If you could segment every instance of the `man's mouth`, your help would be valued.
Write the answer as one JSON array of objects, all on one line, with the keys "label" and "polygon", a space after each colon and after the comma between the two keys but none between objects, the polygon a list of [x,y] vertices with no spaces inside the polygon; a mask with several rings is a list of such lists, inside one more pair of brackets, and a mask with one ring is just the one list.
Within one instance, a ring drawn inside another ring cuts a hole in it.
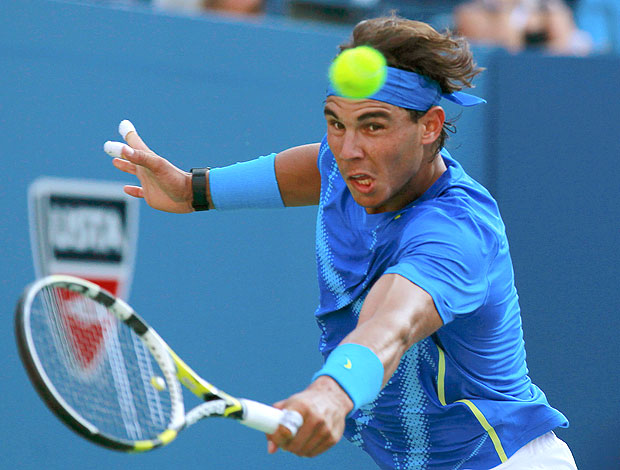
[{"label": "man's mouth", "polygon": [[357,183],[365,186],[370,185],[372,181],[372,179],[366,175],[355,175],[351,176],[351,179],[355,180]]},{"label": "man's mouth", "polygon": [[367,192],[371,189],[374,179],[368,175],[364,174],[354,174],[349,177],[349,180],[354,187],[359,191],[363,192]]}]

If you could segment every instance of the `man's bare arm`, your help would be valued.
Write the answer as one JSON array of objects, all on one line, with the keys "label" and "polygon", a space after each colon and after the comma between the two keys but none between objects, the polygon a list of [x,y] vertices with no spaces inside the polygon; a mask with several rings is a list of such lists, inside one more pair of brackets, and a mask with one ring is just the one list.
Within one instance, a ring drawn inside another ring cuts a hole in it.
[{"label": "man's bare arm", "polygon": [[[367,347],[380,359],[384,369],[383,385],[390,379],[406,351],[415,343],[429,336],[443,325],[430,294],[398,274],[386,274],[377,281],[368,294],[362,308],[357,326],[340,344],[353,343]],[[353,407],[353,402],[345,391],[330,376],[319,376],[310,386],[303,391],[285,400],[275,404],[276,407],[297,410],[304,418],[304,424],[294,439],[290,439],[290,434],[282,428],[269,437],[269,451],[274,452],[279,447],[301,456],[311,457],[326,451],[341,439],[344,429],[344,420]]]},{"label": "man's bare arm", "polygon": [[[191,175],[173,165],[167,160],[151,151],[129,122],[127,129],[131,129],[123,137],[128,145],[116,149],[117,157],[112,162],[120,170],[138,177],[141,186],[129,185],[125,187],[125,193],[135,197],[144,198],[151,207],[164,211],[180,213],[192,212],[192,198]],[[320,194],[320,176],[317,166],[317,158],[320,144],[308,144],[283,151],[275,157],[275,170],[278,187],[285,206],[295,206],[314,205],[318,203]],[[207,173],[206,195],[210,206],[213,207]]]},{"label": "man's bare arm", "polygon": [[275,164],[276,176],[280,190],[280,193],[285,206],[299,206],[314,205],[318,204],[319,200],[321,185],[320,175],[317,165],[317,158],[320,144],[310,144],[292,148],[279,153],[276,157]]}]

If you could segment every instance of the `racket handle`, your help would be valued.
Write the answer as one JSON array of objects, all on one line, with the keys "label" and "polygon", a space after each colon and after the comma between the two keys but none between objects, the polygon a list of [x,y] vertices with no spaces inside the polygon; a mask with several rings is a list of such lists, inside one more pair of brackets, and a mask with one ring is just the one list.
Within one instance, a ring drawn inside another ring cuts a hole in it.
[{"label": "racket handle", "polygon": [[295,436],[299,428],[303,423],[303,418],[298,412],[291,410],[281,410],[268,405],[251,400],[245,399],[240,400],[244,408],[244,417],[240,422],[248,427],[270,434],[276,431],[279,425],[282,425],[289,429],[292,435]]}]

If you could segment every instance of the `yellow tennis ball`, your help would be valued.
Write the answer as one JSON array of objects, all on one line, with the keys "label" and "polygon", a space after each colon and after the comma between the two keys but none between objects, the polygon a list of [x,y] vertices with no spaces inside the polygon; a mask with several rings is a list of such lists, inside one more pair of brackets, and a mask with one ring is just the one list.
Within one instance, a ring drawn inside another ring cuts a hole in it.
[{"label": "yellow tennis ball", "polygon": [[347,98],[360,99],[368,97],[379,91],[385,82],[387,74],[386,60],[382,53],[372,47],[366,46],[358,46],[358,47],[347,49],[337,56],[331,65],[329,71],[329,78],[334,89],[341,95]]},{"label": "yellow tennis ball", "polygon": [[162,377],[157,376],[153,376],[150,381],[151,385],[158,391],[162,391],[166,389],[166,383]]}]

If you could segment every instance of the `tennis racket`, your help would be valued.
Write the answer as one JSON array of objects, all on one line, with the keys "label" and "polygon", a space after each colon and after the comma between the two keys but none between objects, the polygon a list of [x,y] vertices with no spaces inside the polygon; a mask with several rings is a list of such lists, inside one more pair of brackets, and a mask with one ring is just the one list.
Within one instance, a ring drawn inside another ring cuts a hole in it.
[{"label": "tennis racket", "polygon": [[[198,376],[128,304],[91,282],[71,276],[52,275],[41,279],[27,287],[17,306],[15,318],[15,329],[19,352],[30,379],[45,403],[62,421],[79,434],[98,444],[112,449],[129,452],[143,452],[168,444],[185,428],[206,417],[222,417],[235,419],[247,426],[266,433],[272,433],[281,425],[287,427],[294,436],[303,421],[298,412],[278,409],[251,400],[236,398],[225,393]],[[203,401],[186,413],[182,385]]]}]

